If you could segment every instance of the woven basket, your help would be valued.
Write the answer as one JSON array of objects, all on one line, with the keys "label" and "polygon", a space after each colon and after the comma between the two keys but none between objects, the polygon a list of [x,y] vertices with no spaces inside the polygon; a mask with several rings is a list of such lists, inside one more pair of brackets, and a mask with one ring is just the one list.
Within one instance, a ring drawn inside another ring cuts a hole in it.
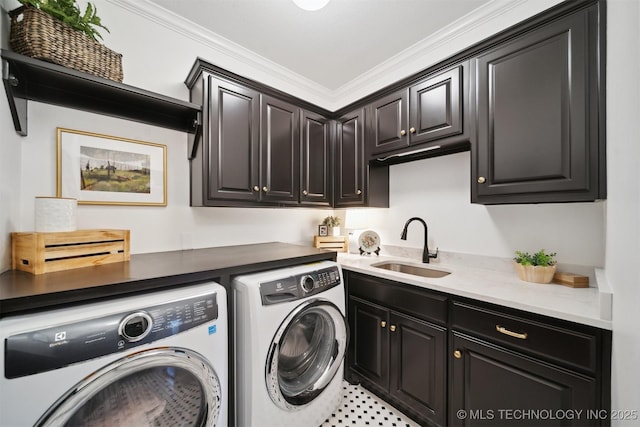
[{"label": "woven basket", "polygon": [[50,62],[118,82],[122,82],[123,78],[122,63],[122,55],[115,52],[52,16],[36,8],[23,6],[10,12],[11,26],[9,43],[14,52]]}]

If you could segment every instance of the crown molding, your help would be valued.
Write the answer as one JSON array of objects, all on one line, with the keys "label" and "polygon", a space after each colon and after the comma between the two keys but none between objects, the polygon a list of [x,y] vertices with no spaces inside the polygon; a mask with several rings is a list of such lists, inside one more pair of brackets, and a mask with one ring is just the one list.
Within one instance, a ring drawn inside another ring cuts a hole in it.
[{"label": "crown molding", "polygon": [[235,71],[231,66],[241,64],[245,70],[244,77],[256,80],[306,100],[330,111],[335,111],[371,93],[439,62],[471,45],[480,41],[514,24],[562,2],[563,0],[493,0],[432,34],[338,88],[332,90],[268,59],[242,46],[155,4],[147,0],[105,0],[194,41],[220,54],[215,65]]},{"label": "crown molding", "polygon": [[334,102],[339,101],[344,106],[380,89],[429,67],[502,30],[516,23],[556,5],[564,0],[493,0],[437,31],[355,78],[333,91],[332,96]]},{"label": "crown molding", "polygon": [[[303,94],[301,97],[321,106],[331,90],[244,47],[220,35],[159,6],[147,0],[105,0],[126,10],[207,47],[220,55],[216,65],[224,68],[231,64],[243,64],[252,73],[244,77],[258,79],[263,83],[284,91],[292,91]],[[265,81],[266,75],[269,81]]]}]

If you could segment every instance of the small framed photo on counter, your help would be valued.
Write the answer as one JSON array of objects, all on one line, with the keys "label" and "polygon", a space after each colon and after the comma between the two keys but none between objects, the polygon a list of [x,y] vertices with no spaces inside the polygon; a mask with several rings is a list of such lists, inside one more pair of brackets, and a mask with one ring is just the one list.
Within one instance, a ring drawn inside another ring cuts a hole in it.
[{"label": "small framed photo on counter", "polygon": [[318,228],[318,236],[328,236],[328,226],[324,225],[319,225]]}]

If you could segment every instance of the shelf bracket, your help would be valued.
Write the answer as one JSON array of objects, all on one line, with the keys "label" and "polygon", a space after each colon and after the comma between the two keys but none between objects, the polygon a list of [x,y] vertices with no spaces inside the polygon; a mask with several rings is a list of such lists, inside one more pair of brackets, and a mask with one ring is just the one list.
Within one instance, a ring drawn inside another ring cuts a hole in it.
[{"label": "shelf bracket", "polygon": [[196,119],[193,120],[193,133],[188,133],[188,160],[192,160],[196,155],[199,143],[202,136],[202,111],[198,111]]},{"label": "shelf bracket", "polygon": [[19,86],[20,82],[10,71],[9,61],[2,59],[2,78],[14,125],[14,127],[17,133],[22,136],[27,136],[27,99],[21,97],[17,95],[15,89]]}]

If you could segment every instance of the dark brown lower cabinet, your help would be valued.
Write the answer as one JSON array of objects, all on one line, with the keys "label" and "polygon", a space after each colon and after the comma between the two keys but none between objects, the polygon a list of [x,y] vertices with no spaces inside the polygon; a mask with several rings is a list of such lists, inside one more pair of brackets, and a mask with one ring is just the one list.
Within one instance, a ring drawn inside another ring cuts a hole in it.
[{"label": "dark brown lower cabinet", "polygon": [[351,334],[347,360],[346,379],[353,383],[360,383],[422,425],[431,426],[508,426],[512,427],[549,426],[558,427],[595,426],[606,427],[610,425],[611,393],[611,331],[443,293],[345,270],[347,293],[348,318]]},{"label": "dark brown lower cabinet", "polygon": [[368,386],[420,422],[430,425],[445,425],[446,367],[446,329],[359,298],[351,297],[349,307],[349,320],[352,330],[352,342],[349,355],[351,369],[363,385]]},{"label": "dark brown lower cabinet", "polygon": [[600,421],[593,410],[598,407],[596,379],[492,344],[488,342],[453,332],[454,354],[451,365],[450,406],[450,426],[600,426]]}]

